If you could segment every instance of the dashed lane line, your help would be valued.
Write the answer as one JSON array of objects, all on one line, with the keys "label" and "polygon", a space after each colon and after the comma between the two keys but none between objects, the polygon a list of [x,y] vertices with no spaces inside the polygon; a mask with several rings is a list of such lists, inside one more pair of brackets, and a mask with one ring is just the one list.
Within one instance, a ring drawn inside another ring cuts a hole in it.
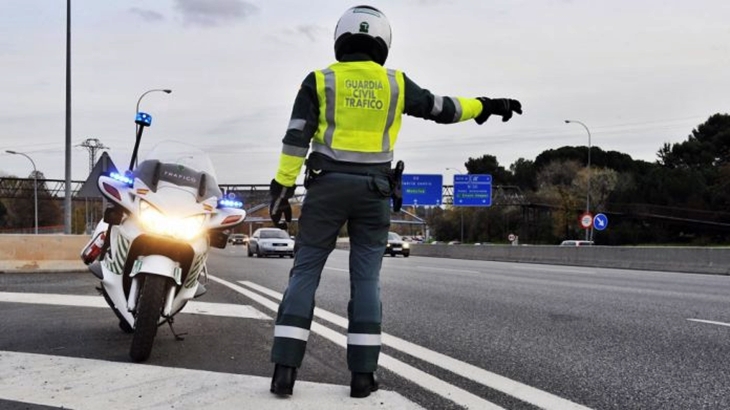
[{"label": "dashed lane line", "polygon": [[[589,410],[589,408],[552,394],[485,370],[388,334],[383,332],[382,337],[383,344],[469,379],[523,401],[534,405],[540,408],[550,410]],[[338,326],[347,329],[347,319],[316,307],[313,315]],[[249,281],[239,281],[243,285],[281,301],[282,294]],[[390,357],[380,362],[386,367]],[[443,396],[455,401],[453,397]],[[417,380],[410,378],[413,382],[417,382]]]},{"label": "dashed lane line", "polygon": [[[420,386],[460,405],[468,409],[491,410],[499,410],[503,408],[469,392],[445,382],[427,373],[385,354],[380,354],[380,365]],[[250,290],[209,274],[209,279],[219,283],[251,299],[274,312],[278,311],[278,304]],[[348,345],[346,336],[313,321],[310,331],[323,337],[344,348]],[[261,287],[272,293],[277,292]],[[387,407],[391,408],[389,402]]]}]

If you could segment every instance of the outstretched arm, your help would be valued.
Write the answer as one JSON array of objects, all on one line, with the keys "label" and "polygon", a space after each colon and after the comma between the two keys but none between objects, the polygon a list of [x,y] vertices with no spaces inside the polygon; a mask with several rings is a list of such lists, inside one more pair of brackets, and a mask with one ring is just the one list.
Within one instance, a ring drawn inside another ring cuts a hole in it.
[{"label": "outstretched arm", "polygon": [[512,99],[490,99],[486,97],[472,98],[441,96],[433,94],[428,90],[421,87],[404,75],[405,87],[405,101],[404,114],[434,121],[443,124],[457,123],[471,119],[475,119],[478,124],[482,124],[493,114],[502,116],[504,121],[508,121],[514,112],[522,115],[522,109],[519,101]]}]

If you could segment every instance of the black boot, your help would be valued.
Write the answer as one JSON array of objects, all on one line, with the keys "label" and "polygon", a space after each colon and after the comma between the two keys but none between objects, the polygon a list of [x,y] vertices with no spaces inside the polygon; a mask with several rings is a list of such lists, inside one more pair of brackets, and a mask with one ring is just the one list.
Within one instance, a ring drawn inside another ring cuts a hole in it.
[{"label": "black boot", "polygon": [[279,395],[293,395],[293,387],[296,379],[297,371],[296,367],[289,366],[278,364],[276,364],[274,373],[272,380],[270,392]]},{"label": "black boot", "polygon": [[371,392],[377,391],[379,387],[379,383],[377,378],[374,373],[366,373],[352,372],[351,387],[351,392],[350,396],[354,398],[364,398],[369,396]]}]

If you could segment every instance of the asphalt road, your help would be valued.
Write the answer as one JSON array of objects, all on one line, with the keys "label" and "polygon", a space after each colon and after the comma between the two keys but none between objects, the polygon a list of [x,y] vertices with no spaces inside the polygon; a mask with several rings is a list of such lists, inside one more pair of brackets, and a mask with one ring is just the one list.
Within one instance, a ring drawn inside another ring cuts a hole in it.
[{"label": "asphalt road", "polygon": [[[381,278],[384,318],[383,352],[380,373],[383,390],[372,395],[368,407],[401,408],[408,402],[427,408],[586,409],[729,409],[730,401],[730,277],[719,276],[411,257],[384,258]],[[249,318],[180,314],[174,328],[187,334],[184,341],[175,341],[169,328],[160,328],[149,365],[254,377],[250,387],[253,397],[283,408],[307,404],[307,391],[319,388],[313,382],[335,387],[335,393],[317,393],[322,400],[335,394],[340,404],[358,402],[346,397],[349,378],[343,345],[349,289],[346,251],[333,251],[318,290],[316,318],[294,396],[285,403],[270,396],[266,390],[273,367],[269,361],[274,311],[286,284],[291,258],[247,258],[244,246],[229,247],[211,254],[209,292],[198,301],[247,306],[269,318]],[[111,310],[80,306],[21,302],[11,298],[27,293],[96,296],[94,276],[87,273],[0,275],[0,364],[37,358],[18,354],[37,354],[65,358],[82,358],[129,366],[127,355],[130,337],[120,332]],[[15,393],[19,382],[0,375],[0,408],[50,409],[63,405]],[[122,371],[129,373],[138,367],[125,367]]]}]

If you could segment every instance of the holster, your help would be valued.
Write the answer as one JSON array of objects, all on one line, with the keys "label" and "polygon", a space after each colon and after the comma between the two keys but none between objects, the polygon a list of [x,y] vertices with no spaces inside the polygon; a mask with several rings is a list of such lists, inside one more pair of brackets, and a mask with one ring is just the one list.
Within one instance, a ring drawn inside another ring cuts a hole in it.
[{"label": "holster", "polygon": [[308,189],[311,184],[315,179],[323,174],[321,167],[315,168],[316,165],[308,158],[305,163],[305,174],[304,181],[303,185],[305,189]]},{"label": "holster", "polygon": [[392,169],[389,175],[389,179],[391,188],[391,197],[393,205],[393,212],[399,212],[402,206],[403,201],[402,190],[402,178],[404,167],[404,162],[400,159],[396,164],[395,168]]}]

